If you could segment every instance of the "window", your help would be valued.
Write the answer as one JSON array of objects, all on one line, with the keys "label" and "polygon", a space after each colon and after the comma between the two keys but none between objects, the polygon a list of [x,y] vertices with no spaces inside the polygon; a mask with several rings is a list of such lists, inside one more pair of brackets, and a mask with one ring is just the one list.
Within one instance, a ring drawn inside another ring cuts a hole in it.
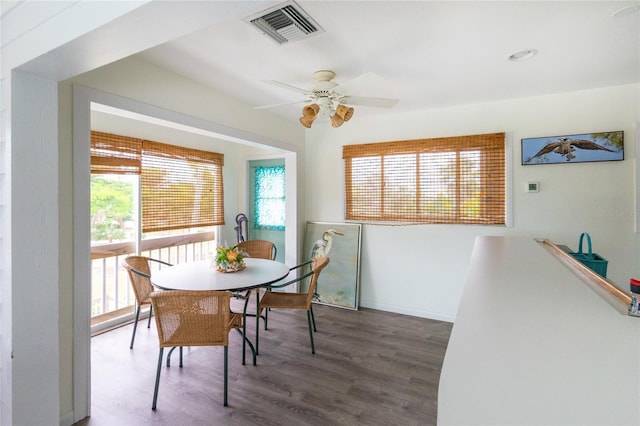
[{"label": "window", "polygon": [[475,224],[505,225],[505,133],[490,134],[353,145],[343,146],[343,158],[345,162],[345,216],[347,220],[419,223]]},{"label": "window", "polygon": [[198,228],[224,224],[224,204],[222,170],[224,158],[222,154],[180,147],[146,140],[100,132],[92,131],[91,140],[91,173],[96,174],[140,174],[141,191],[142,229],[144,233],[179,229]]},{"label": "window", "polygon": [[100,132],[91,132],[91,182],[90,186],[91,206],[91,241],[92,245],[108,242],[128,240],[133,240],[135,234],[132,225],[134,218],[134,194],[138,185],[138,178],[141,168],[141,156],[142,140]]},{"label": "window", "polygon": [[258,229],[284,230],[285,224],[285,166],[272,166],[268,167],[255,167],[255,195],[254,216],[255,220],[254,227]]},{"label": "window", "polygon": [[222,176],[223,154],[195,150],[114,134],[91,131],[91,302],[92,328],[100,329],[106,319],[109,323],[118,317],[125,319],[135,301],[127,275],[120,263],[128,254],[140,254],[175,263],[206,258],[217,246],[213,227],[224,221]]}]

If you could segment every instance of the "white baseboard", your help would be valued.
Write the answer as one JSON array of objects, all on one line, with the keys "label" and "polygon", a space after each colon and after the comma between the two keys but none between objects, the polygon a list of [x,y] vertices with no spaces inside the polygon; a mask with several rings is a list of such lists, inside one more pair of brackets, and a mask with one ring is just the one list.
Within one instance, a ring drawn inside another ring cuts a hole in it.
[{"label": "white baseboard", "polygon": [[73,415],[73,411],[67,413],[60,418],[60,426],[70,426],[74,424]]},{"label": "white baseboard", "polygon": [[361,301],[360,304],[361,307],[374,309],[384,311],[419,317],[435,320],[448,322],[452,323],[455,322],[455,316],[447,314],[437,313],[403,307],[400,306],[366,302]]}]

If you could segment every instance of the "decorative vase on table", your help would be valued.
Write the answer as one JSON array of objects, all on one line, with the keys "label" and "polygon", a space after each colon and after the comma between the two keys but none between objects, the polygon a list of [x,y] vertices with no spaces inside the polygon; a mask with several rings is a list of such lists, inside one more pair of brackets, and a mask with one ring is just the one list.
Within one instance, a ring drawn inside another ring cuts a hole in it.
[{"label": "decorative vase on table", "polygon": [[227,273],[240,271],[246,268],[246,265],[243,258],[248,254],[243,251],[233,247],[218,247],[216,250],[216,254],[214,258],[214,266],[217,271]]}]

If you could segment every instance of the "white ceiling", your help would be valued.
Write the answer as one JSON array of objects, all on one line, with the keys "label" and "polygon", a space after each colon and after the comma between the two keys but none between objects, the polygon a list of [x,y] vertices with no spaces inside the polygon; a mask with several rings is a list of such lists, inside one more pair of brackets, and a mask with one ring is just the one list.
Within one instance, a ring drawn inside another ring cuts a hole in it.
[{"label": "white ceiling", "polygon": [[[144,59],[255,106],[306,100],[303,95],[268,84],[264,80],[275,80],[306,89],[312,84],[314,71],[328,69],[336,73],[335,82],[342,83],[366,73],[374,73],[380,79],[369,79],[350,95],[397,98],[400,102],[391,110],[358,106],[354,115],[410,111],[485,102],[640,82],[640,1],[466,1],[313,1],[297,0],[298,5],[320,25],[324,31],[304,40],[278,45],[245,22],[244,18],[281,2],[248,3],[240,14],[219,24],[139,54]],[[303,103],[270,108],[271,112],[298,121]],[[523,49],[538,49],[538,54],[529,60],[514,62],[507,60],[508,56]],[[615,12],[630,6],[635,6],[631,11]]]}]

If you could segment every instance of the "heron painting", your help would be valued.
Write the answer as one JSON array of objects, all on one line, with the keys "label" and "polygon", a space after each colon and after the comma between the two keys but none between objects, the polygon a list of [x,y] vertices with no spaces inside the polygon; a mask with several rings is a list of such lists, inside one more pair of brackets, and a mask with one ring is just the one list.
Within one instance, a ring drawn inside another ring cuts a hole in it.
[{"label": "heron painting", "polygon": [[623,131],[592,133],[561,136],[532,138],[522,139],[522,165],[588,162],[624,160],[623,141]]},{"label": "heron painting", "polygon": [[358,309],[361,224],[314,222],[307,222],[304,241],[304,253],[311,257],[326,256],[330,258],[330,262],[319,277],[317,285],[315,302],[350,309]]},{"label": "heron painting", "polygon": [[334,229],[327,229],[323,234],[321,239],[316,240],[312,248],[311,254],[311,258],[320,257],[328,257],[332,246],[333,240],[332,236],[337,235],[344,236],[344,234]]}]

